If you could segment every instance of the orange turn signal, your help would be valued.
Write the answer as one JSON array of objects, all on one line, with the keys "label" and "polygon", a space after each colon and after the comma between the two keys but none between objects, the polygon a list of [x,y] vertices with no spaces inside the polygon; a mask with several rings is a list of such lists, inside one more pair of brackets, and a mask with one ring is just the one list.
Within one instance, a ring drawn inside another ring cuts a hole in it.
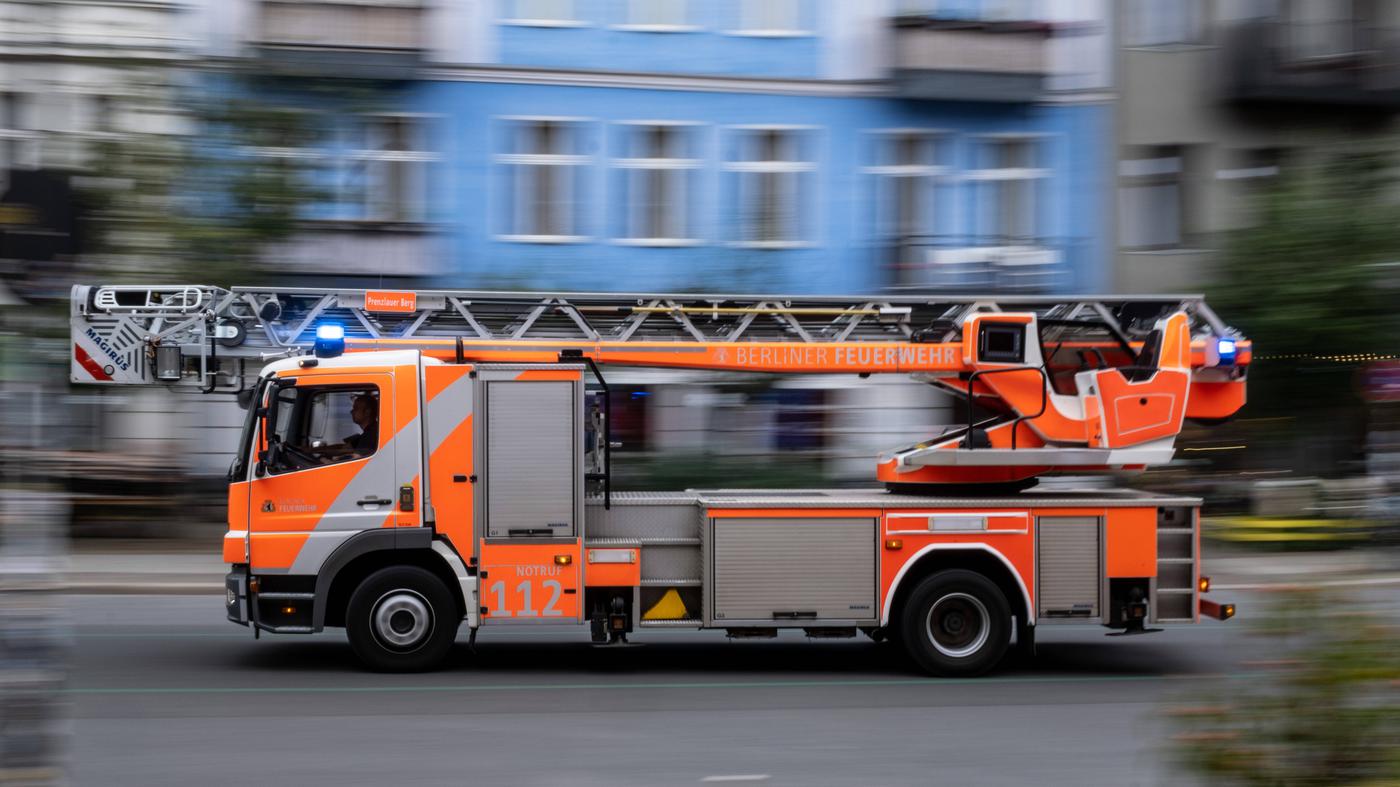
[{"label": "orange turn signal", "polygon": [[884,543],[885,548],[889,550],[898,550],[902,549],[903,545],[902,539],[892,538],[887,538]]},{"label": "orange turn signal", "polygon": [[1232,618],[1235,614],[1235,604],[1227,604],[1222,606],[1221,612],[1222,616],[1221,619],[1224,620]]},{"label": "orange turn signal", "polygon": [[556,565],[564,566],[572,564],[572,556],[567,554],[563,554],[554,556],[554,561]]},{"label": "orange turn signal", "polygon": [[281,612],[286,615],[292,615],[296,613],[296,608],[293,606],[285,606],[281,608]]},{"label": "orange turn signal", "polygon": [[1210,577],[1202,576],[1198,580],[1198,591],[1201,593],[1205,593],[1209,591],[1210,587]]}]

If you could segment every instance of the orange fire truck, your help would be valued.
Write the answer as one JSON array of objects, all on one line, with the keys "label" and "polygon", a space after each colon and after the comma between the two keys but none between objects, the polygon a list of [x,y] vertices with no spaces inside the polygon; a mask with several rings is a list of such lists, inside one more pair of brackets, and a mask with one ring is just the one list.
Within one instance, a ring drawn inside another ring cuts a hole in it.
[{"label": "orange fire truck", "polygon": [[[441,664],[459,631],[509,625],[588,624],[596,644],[618,644],[647,627],[723,629],[735,637],[772,636],[797,628],[814,637],[868,636],[899,641],[922,670],[943,675],[976,675],[996,665],[1013,641],[1032,648],[1038,626],[1092,622],[1127,633],[1233,615],[1233,606],[1205,599],[1210,582],[1200,574],[1199,499],[1120,490],[1036,491],[1038,476],[1130,471],[1168,462],[1184,420],[1226,420],[1242,406],[1252,344],[1218,319],[1199,296],[1109,297],[778,297],[739,295],[541,294],[501,292],[79,286],[71,293],[72,380],[79,383],[197,385],[207,392],[236,393],[248,414],[229,474],[226,601],[228,619],[263,633],[310,633],[341,626],[362,662],[378,670],[423,670]],[[604,365],[797,374],[905,374],[966,400],[968,419],[938,435],[880,454],[876,470],[884,488],[865,490],[690,490],[665,494],[611,489],[611,412]]]}]

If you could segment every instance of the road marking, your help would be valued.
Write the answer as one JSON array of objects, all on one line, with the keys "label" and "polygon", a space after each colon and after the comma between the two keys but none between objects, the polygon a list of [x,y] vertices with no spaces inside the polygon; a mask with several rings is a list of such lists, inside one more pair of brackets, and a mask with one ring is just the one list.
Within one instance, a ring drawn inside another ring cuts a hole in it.
[{"label": "road marking", "polygon": [[755,782],[766,781],[772,777],[767,774],[737,774],[733,775],[717,775],[707,776],[699,780],[703,783],[734,782]]},{"label": "road marking", "polygon": [[848,687],[932,687],[954,685],[1021,684],[1059,684],[1193,680],[1234,677],[1251,677],[1254,673],[1203,673],[1199,674],[1067,676],[950,678],[744,681],[607,683],[531,683],[509,684],[335,686],[155,687],[71,687],[60,689],[57,693],[69,695],[203,694],[394,693],[537,691],[709,690],[720,689]]}]

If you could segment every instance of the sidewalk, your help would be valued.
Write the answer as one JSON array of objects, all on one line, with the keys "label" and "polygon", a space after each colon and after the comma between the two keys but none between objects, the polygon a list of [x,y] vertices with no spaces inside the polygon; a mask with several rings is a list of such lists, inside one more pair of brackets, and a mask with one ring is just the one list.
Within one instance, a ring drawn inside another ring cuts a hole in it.
[{"label": "sidewalk", "polygon": [[217,549],[201,552],[163,551],[156,552],[132,551],[130,546],[117,551],[97,551],[86,545],[67,557],[64,588],[69,593],[112,594],[164,594],[177,595],[220,594],[224,593],[224,576],[228,569]]},{"label": "sidewalk", "polygon": [[[67,558],[64,589],[72,593],[125,594],[221,594],[226,566],[217,550],[197,551],[162,549],[153,551],[136,541],[95,547],[85,543]],[[1393,552],[1364,551],[1231,554],[1213,557],[1207,549],[1201,572],[1211,578],[1213,590],[1250,590],[1325,584],[1331,586],[1400,585],[1400,556]]]}]

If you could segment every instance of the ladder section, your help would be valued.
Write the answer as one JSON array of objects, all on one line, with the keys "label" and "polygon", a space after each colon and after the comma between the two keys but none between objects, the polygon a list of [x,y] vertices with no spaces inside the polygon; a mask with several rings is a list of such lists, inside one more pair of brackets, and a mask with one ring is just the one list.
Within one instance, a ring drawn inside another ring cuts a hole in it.
[{"label": "ladder section", "polygon": [[[595,346],[615,349],[670,344],[714,348],[750,344],[826,345],[929,344],[958,340],[962,319],[974,312],[1017,311],[1060,320],[1094,319],[1133,340],[1144,336],[1159,315],[1184,309],[1201,331],[1223,332],[1225,327],[1198,296],[1086,298],[1079,297],[797,296],[702,294],[533,293],[489,291],[386,291],[303,288],[223,288],[198,285],[170,286],[75,286],[71,304],[74,381],[122,384],[193,382],[206,388],[237,387],[265,361],[299,352],[312,344],[319,324],[339,323],[354,348],[405,346],[448,348],[459,339],[480,350],[534,348],[545,350]],[[650,356],[618,357],[615,362],[648,364]]]}]

